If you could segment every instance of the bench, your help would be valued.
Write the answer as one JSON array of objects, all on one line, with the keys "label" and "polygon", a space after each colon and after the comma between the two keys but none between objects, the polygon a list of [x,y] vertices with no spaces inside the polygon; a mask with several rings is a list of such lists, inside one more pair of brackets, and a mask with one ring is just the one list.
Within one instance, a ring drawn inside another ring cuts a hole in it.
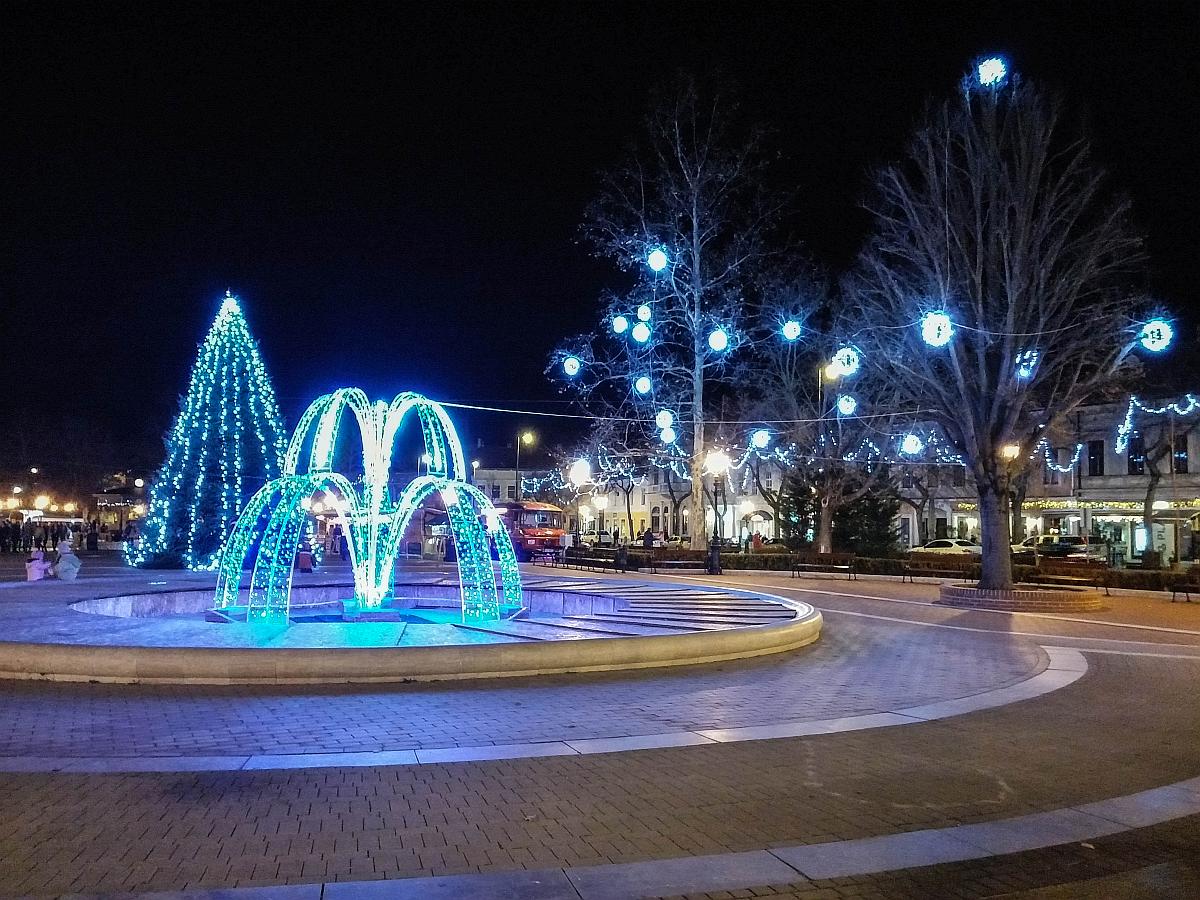
[{"label": "bench", "polygon": [[556,567],[561,565],[565,565],[565,554],[563,548],[547,547],[531,550],[529,556],[531,563]]},{"label": "bench", "polygon": [[1190,603],[1192,594],[1200,595],[1200,567],[1195,567],[1171,581],[1172,593],[1171,602],[1176,602],[1178,594],[1183,594],[1186,602]]},{"label": "bench", "polygon": [[614,549],[604,549],[582,546],[567,549],[563,556],[563,566],[576,566],[581,570],[586,568],[590,571],[609,569],[616,571],[628,571],[648,567],[650,562],[647,554],[628,551],[626,557],[626,564],[623,568],[618,565],[618,551]]},{"label": "bench", "polygon": [[792,577],[797,577],[804,571],[843,571],[847,573],[848,579],[856,580],[855,563],[855,555],[851,553],[834,553],[803,552],[790,555]]},{"label": "bench", "polygon": [[1106,595],[1110,594],[1108,574],[1110,570],[1107,564],[1098,561],[1081,559],[1077,560],[1042,558],[1036,572],[1028,579],[1036,583],[1066,585],[1078,585],[1104,588]]},{"label": "bench", "polygon": [[918,553],[909,555],[904,562],[902,577],[902,584],[905,579],[914,583],[914,576],[919,575],[931,577],[948,577],[952,578],[967,577],[979,566],[979,558],[971,554]]}]

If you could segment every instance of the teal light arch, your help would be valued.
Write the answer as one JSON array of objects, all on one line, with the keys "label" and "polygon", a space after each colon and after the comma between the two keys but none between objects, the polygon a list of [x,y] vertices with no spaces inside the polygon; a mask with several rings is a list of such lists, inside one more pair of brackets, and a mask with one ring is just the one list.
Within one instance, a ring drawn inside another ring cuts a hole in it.
[{"label": "teal light arch", "polygon": [[[442,406],[412,391],[399,394],[390,402],[372,402],[357,388],[343,388],[317,398],[302,415],[285,455],[283,473],[255,494],[240,515],[220,557],[215,601],[218,609],[240,606],[242,573],[249,555],[256,555],[246,600],[248,621],[286,621],[290,607],[292,564],[307,522],[306,500],[322,490],[345,528],[354,576],[356,602],[364,609],[380,608],[393,589],[395,564],[406,532],[417,510],[436,492],[445,507],[458,562],[464,620],[496,620],[505,606],[522,606],[521,580],[511,539],[488,497],[468,482],[463,454],[454,424]],[[413,411],[419,417],[429,472],[412,480],[393,501],[390,484],[392,456],[397,435],[406,416]],[[361,439],[363,477],[353,481],[334,470],[338,434],[345,411],[350,409]],[[491,558],[494,547],[499,566],[498,576]]]}]

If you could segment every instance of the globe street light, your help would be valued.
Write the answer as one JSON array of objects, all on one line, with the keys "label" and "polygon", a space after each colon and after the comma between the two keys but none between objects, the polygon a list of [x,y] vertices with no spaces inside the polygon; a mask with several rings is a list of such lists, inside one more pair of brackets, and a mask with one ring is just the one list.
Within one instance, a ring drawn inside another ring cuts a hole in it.
[{"label": "globe street light", "polygon": [[516,448],[515,465],[515,500],[522,500],[522,481],[520,471],[520,453],[522,444],[529,446],[533,445],[536,439],[536,435],[531,430],[527,430],[518,433],[515,444]]}]

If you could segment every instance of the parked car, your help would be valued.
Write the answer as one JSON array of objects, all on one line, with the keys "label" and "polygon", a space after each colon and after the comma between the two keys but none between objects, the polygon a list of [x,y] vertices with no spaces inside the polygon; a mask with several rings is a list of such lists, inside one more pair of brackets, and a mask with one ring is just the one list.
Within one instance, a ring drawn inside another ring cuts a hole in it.
[{"label": "parked car", "polygon": [[936,539],[921,546],[912,548],[909,552],[959,554],[965,554],[982,555],[982,547],[967,540],[959,539]]},{"label": "parked car", "polygon": [[1014,554],[1032,554],[1036,546],[1036,553],[1047,557],[1081,559],[1104,561],[1108,559],[1108,547],[1105,542],[1087,535],[1041,535],[1028,538],[1018,544],[1013,544],[1012,549]]},{"label": "parked car", "polygon": [[606,529],[602,530],[591,529],[580,534],[579,539],[580,544],[590,546],[608,547],[613,545],[612,533]]}]

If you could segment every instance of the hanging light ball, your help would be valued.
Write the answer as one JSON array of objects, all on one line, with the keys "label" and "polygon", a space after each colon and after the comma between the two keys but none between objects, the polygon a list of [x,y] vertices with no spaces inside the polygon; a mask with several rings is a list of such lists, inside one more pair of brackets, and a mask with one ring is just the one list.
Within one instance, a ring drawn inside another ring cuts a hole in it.
[{"label": "hanging light ball", "polygon": [[829,366],[826,367],[826,373],[834,376],[847,377],[853,376],[859,369],[861,362],[859,353],[852,347],[847,346],[839,349],[834,355]]},{"label": "hanging light ball", "polygon": [[570,483],[576,488],[591,481],[591,467],[590,462],[586,459],[580,459],[572,464],[568,472],[568,478]]},{"label": "hanging light ball", "polygon": [[942,347],[949,343],[954,333],[954,325],[948,314],[942,311],[929,311],[924,314],[920,321],[922,340],[931,347]]},{"label": "hanging light ball", "polygon": [[977,78],[980,85],[986,87],[995,87],[1003,84],[1007,76],[1007,66],[1005,60],[1000,57],[991,57],[978,62],[976,69]]},{"label": "hanging light ball", "polygon": [[563,361],[563,370],[567,376],[572,377],[578,374],[581,368],[581,362],[579,358],[575,356],[568,356]]},{"label": "hanging light ball", "polygon": [[660,248],[656,248],[649,253],[647,257],[647,264],[651,270],[657,273],[663,271],[667,266],[669,261],[666,252]]},{"label": "hanging light ball", "polygon": [[1139,341],[1146,350],[1153,352],[1161,352],[1167,349],[1173,340],[1174,333],[1172,325],[1166,320],[1159,316],[1145,323],[1140,333]]},{"label": "hanging light ball", "polygon": [[723,352],[729,347],[729,336],[727,332],[724,328],[717,328],[712,331],[708,337],[708,344],[711,350],[715,352]]},{"label": "hanging light ball", "polygon": [[1023,351],[1016,356],[1016,376],[1022,380],[1031,378],[1041,355],[1037,349]]},{"label": "hanging light ball", "polygon": [[674,423],[674,416],[672,412],[668,410],[660,410],[655,417],[655,423],[658,428],[663,429],[671,427]]},{"label": "hanging light ball", "polygon": [[674,428],[670,426],[668,426],[661,429],[660,436],[663,443],[667,444],[671,444],[675,442],[677,438],[677,434]]},{"label": "hanging light ball", "polygon": [[652,380],[647,376],[643,375],[638,377],[634,383],[635,390],[640,394],[646,394],[650,392],[652,388]]},{"label": "hanging light ball", "polygon": [[912,433],[908,433],[903,437],[900,448],[902,453],[909,455],[919,455],[924,449],[924,443],[918,435]]},{"label": "hanging light ball", "polygon": [[767,429],[757,429],[751,434],[750,439],[751,446],[760,450],[766,449],[770,442],[771,434]]},{"label": "hanging light ball", "polygon": [[612,323],[613,332],[617,334],[623,334],[629,327],[629,321],[627,317],[623,315],[618,315],[613,318]]},{"label": "hanging light ball", "polygon": [[802,327],[799,321],[795,320],[788,320],[781,326],[781,333],[785,340],[790,341],[794,341],[798,339],[802,332]]},{"label": "hanging light ball", "polygon": [[636,314],[639,321],[644,322],[648,322],[651,318],[652,312],[650,306],[643,304],[637,308]]},{"label": "hanging light ball", "polygon": [[843,416],[850,416],[854,414],[858,407],[858,403],[855,397],[849,394],[839,395],[837,402],[837,409],[839,414]]},{"label": "hanging light ball", "polygon": [[639,322],[631,329],[631,335],[636,342],[641,343],[645,343],[649,340],[651,333],[649,326],[643,322]]}]

